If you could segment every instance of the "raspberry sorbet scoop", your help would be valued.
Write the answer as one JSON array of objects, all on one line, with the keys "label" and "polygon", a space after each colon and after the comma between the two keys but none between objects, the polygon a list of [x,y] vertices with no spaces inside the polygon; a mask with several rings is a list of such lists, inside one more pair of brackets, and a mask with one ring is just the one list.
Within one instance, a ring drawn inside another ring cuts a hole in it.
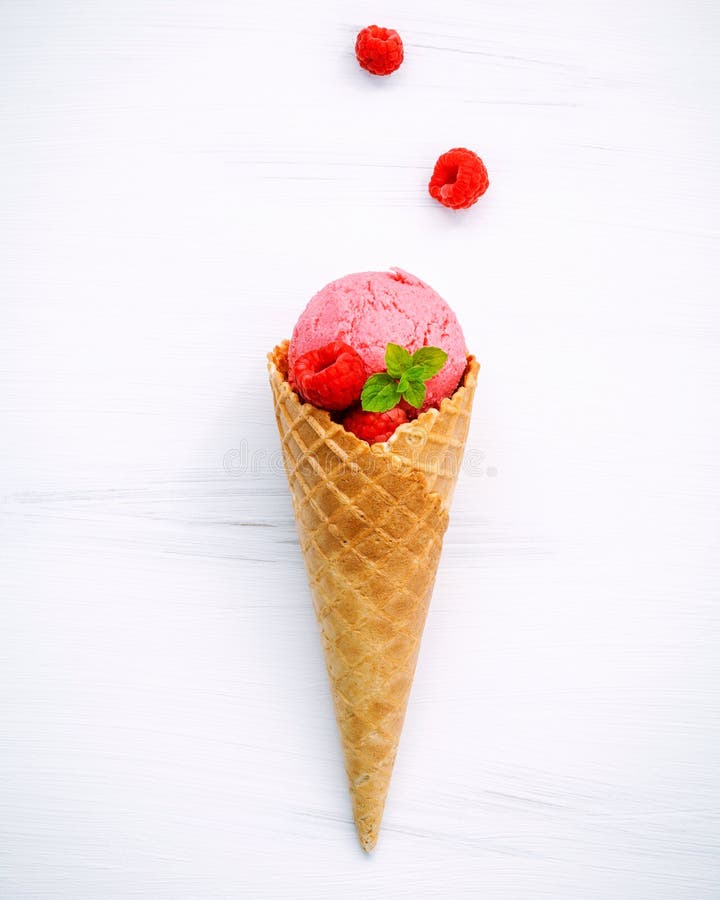
[{"label": "raspberry sorbet scoop", "polygon": [[384,371],[386,349],[389,342],[400,345],[411,353],[422,347],[438,347],[448,354],[447,361],[441,370],[426,383],[427,391],[422,410],[439,406],[441,401],[454,393],[467,365],[467,352],[464,335],[455,314],[448,305],[433,289],[418,278],[400,269],[395,268],[387,272],[366,272],[351,274],[330,283],[312,298],[296,324],[289,347],[289,371],[291,385],[295,380],[295,367],[299,357],[335,341],[341,341],[353,348],[363,361],[368,375]]}]

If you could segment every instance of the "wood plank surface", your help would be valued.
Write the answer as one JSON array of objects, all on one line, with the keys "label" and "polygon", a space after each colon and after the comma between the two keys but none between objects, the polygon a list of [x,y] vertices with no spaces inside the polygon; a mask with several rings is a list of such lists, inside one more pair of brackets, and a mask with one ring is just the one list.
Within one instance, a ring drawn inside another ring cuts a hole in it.
[{"label": "wood plank surface", "polygon": [[[365,3],[156,0],[1,0],[0,25],[0,896],[5,900],[468,898],[515,900],[714,900],[720,896],[720,462],[720,61],[720,7],[714,0],[486,1]],[[281,465],[264,356],[284,336],[313,292],[342,273],[391,266],[406,268],[432,284],[454,307],[482,368],[473,423],[378,849],[370,860],[357,847],[325,672]],[[486,196],[467,214],[444,210],[426,195],[436,156],[453,146],[471,146],[485,159],[492,183]],[[407,61],[390,79],[371,79],[353,61],[354,35],[373,20],[400,30]]]}]

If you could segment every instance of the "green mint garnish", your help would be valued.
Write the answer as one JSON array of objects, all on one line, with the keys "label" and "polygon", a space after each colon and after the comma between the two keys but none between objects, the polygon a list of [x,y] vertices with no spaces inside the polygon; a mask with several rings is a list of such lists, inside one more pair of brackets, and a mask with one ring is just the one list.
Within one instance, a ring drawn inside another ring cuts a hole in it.
[{"label": "green mint garnish", "polygon": [[431,347],[423,347],[414,353],[412,359],[413,365],[422,367],[423,371],[423,380],[427,380],[439,372],[443,367],[447,359],[447,353],[439,348]]},{"label": "green mint garnish", "polygon": [[424,380],[423,368],[422,366],[412,365],[404,371],[400,377],[398,384],[398,387],[401,393],[406,391],[411,384],[418,383],[422,384]]},{"label": "green mint garnish", "polygon": [[420,408],[425,400],[426,392],[426,385],[421,381],[419,382],[411,382],[408,387],[403,393],[403,397],[410,405],[416,408]]},{"label": "green mint garnish", "polygon": [[361,404],[363,409],[367,411],[385,412],[395,407],[402,396],[399,390],[397,381],[387,373],[380,373],[370,376],[366,382],[361,395]]},{"label": "green mint garnish", "polygon": [[414,408],[420,408],[425,400],[426,392],[426,382],[441,370],[447,359],[447,353],[440,348],[424,347],[411,354],[398,344],[388,343],[385,358],[387,371],[370,376],[366,382],[361,395],[361,404],[364,411],[385,412],[395,407],[403,399]]},{"label": "green mint garnish", "polygon": [[388,343],[386,350],[385,359],[388,374],[394,378],[399,378],[412,364],[412,356],[405,348],[393,343]]}]

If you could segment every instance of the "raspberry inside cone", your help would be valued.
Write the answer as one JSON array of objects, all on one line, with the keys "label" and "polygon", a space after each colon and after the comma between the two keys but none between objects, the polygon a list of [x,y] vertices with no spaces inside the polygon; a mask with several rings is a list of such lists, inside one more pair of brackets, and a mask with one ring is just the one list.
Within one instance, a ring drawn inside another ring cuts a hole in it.
[{"label": "raspberry inside cone", "polygon": [[396,407],[386,412],[376,412],[366,411],[359,408],[350,410],[343,419],[343,425],[345,429],[352,432],[359,438],[371,444],[388,441],[399,426],[409,421],[407,413],[400,407]]},{"label": "raspberry inside cone", "polygon": [[366,371],[364,362],[354,349],[344,342],[335,341],[301,355],[296,361],[292,373],[292,385],[306,401],[328,411],[338,411],[346,409],[358,401],[366,378]]}]

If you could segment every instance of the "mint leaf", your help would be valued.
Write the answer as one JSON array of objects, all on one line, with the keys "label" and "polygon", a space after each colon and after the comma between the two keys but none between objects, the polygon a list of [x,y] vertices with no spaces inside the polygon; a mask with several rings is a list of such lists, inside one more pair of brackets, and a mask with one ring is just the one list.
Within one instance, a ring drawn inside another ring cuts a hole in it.
[{"label": "mint leaf", "polygon": [[426,382],[442,369],[448,357],[446,352],[436,347],[422,347],[412,354],[398,344],[387,343],[385,358],[387,371],[375,374],[369,377],[364,386],[361,396],[362,409],[369,412],[386,412],[395,407],[403,397],[414,408],[421,408],[426,398]]},{"label": "mint leaf", "polygon": [[423,404],[426,394],[426,385],[421,381],[411,381],[401,396],[412,406],[419,409]]},{"label": "mint leaf", "polygon": [[423,347],[416,351],[412,356],[412,363],[413,367],[418,366],[422,367],[422,380],[427,380],[439,372],[443,367],[447,359],[447,353],[440,348],[432,347]]},{"label": "mint leaf", "polygon": [[415,382],[422,383],[425,379],[422,366],[413,365],[411,366],[403,372],[398,385],[399,392],[404,392],[410,383]]},{"label": "mint leaf", "polygon": [[409,352],[401,346],[393,343],[388,343],[386,350],[385,359],[388,374],[394,378],[398,378],[412,365],[412,358]]},{"label": "mint leaf", "polygon": [[364,411],[385,412],[396,406],[402,396],[397,381],[387,373],[378,373],[369,377],[365,384],[361,396],[361,404]]}]

